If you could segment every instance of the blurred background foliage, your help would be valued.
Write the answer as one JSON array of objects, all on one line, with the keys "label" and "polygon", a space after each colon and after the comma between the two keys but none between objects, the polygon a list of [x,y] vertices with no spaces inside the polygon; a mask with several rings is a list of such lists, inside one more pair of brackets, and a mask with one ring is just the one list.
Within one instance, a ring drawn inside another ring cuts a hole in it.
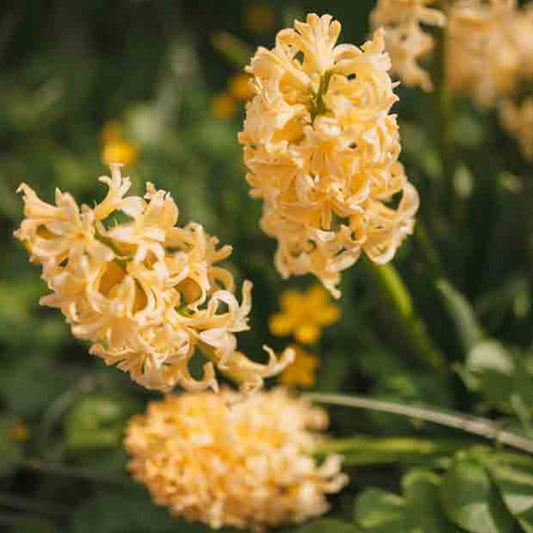
[{"label": "blurred background foliage", "polygon": [[[135,0],[4,0],[0,12],[0,226],[3,249],[0,267],[0,527],[16,532],[204,532],[207,528],[175,521],[151,502],[147,493],[127,477],[121,441],[126,420],[156,396],[132,384],[128,376],[87,355],[88,348],[73,338],[60,313],[37,305],[46,288],[39,278],[39,267],[28,263],[25,250],[11,237],[23,214],[15,189],[24,180],[49,202],[56,186],[87,203],[105,193],[95,178],[107,172],[104,149],[126,150],[134,193],[139,194],[147,179],[172,193],[180,209],[180,223],[196,220],[234,249],[229,266],[238,278],[254,281],[252,330],[240,335],[241,349],[259,361],[263,342],[282,350],[291,340],[272,336],[268,320],[279,311],[279,296],[288,288],[303,290],[315,284],[310,278],[281,280],[271,263],[276,244],[259,230],[260,202],[249,199],[241,150],[236,138],[244,116],[242,69],[257,45],[272,46],[276,32],[309,12],[330,13],[343,24],[342,42],[361,44],[368,35],[368,16],[373,0],[281,1]],[[408,289],[407,300],[392,302],[388,293],[363,260],[343,276],[340,320],[325,329],[309,348],[316,363],[308,363],[304,383],[310,390],[355,393],[372,398],[429,405],[488,417],[527,436],[531,432],[533,399],[531,354],[533,257],[530,168],[490,112],[479,111],[467,100],[456,99],[447,124],[442,123],[438,99],[401,86],[395,110],[400,119],[404,164],[422,199],[416,235],[403,246],[395,264]],[[533,521],[512,503],[517,488],[509,479],[509,470],[533,480],[531,460],[519,455],[501,458],[489,443],[479,449],[461,432],[390,415],[331,407],[331,434],[339,438],[367,435],[347,461],[353,482],[333,503],[333,514],[345,523],[324,520],[301,527],[302,533],[365,531],[519,531],[533,531]],[[429,336],[442,363],[437,369],[418,357],[417,344],[397,322],[396,304]],[[493,521],[485,528],[470,524],[458,486],[475,476],[486,491],[473,490]],[[520,494],[533,509],[531,485]],[[416,523],[432,511],[435,524]]]}]

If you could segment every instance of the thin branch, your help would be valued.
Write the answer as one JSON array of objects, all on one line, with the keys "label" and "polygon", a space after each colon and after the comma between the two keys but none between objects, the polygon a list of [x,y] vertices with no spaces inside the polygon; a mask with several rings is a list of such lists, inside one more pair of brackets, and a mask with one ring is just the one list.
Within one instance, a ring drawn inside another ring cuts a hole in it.
[{"label": "thin branch", "polygon": [[420,407],[403,404],[352,396],[317,393],[303,395],[305,399],[315,402],[370,410],[405,416],[457,429],[489,439],[533,454],[533,440],[521,436],[515,433],[504,430],[496,423],[484,418],[470,416],[455,412],[451,412],[430,408]]}]

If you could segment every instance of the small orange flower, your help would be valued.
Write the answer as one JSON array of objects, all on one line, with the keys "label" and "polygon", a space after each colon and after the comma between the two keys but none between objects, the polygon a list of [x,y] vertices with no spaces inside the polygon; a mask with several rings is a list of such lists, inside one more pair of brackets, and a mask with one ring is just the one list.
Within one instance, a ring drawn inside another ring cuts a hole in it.
[{"label": "small orange flower", "polygon": [[338,321],[340,314],[339,308],[331,304],[329,294],[321,285],[315,285],[304,292],[289,290],[285,291],[280,298],[281,312],[275,314],[270,317],[269,326],[271,333],[276,336],[288,336],[292,334],[296,340],[304,344],[312,344],[318,341],[321,335],[322,329]]},{"label": "small orange flower", "polygon": [[223,120],[231,118],[236,114],[237,104],[235,100],[229,93],[223,93],[212,98],[211,103],[211,112],[215,118]]},{"label": "small orange flower", "polygon": [[134,164],[137,159],[137,147],[131,142],[124,140],[115,140],[105,144],[102,153],[102,161],[107,165],[114,163],[121,163],[126,166]]},{"label": "small orange flower", "polygon": [[280,375],[280,382],[286,386],[295,385],[303,387],[310,387],[315,384],[316,379],[315,372],[318,365],[318,360],[316,356],[305,350],[298,345],[293,344],[289,347],[293,349],[295,355],[295,359]]},{"label": "small orange flower", "polygon": [[23,420],[17,420],[13,425],[10,430],[9,435],[11,441],[18,442],[27,441],[29,437],[29,432],[28,428],[26,424]]},{"label": "small orange flower", "polygon": [[234,76],[229,80],[228,87],[231,94],[237,99],[245,100],[252,97],[254,94],[253,88],[250,84],[250,76],[246,74],[241,73]]}]

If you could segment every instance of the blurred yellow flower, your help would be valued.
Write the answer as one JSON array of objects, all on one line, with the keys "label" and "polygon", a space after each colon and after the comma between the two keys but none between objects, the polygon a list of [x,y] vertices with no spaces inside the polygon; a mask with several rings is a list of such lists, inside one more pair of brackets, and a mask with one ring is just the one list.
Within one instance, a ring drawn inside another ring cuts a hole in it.
[{"label": "blurred yellow flower", "polygon": [[124,140],[115,140],[105,144],[102,153],[102,160],[104,164],[109,165],[113,163],[120,163],[126,166],[133,165],[137,159],[137,147],[131,142]]},{"label": "blurred yellow flower", "polygon": [[315,285],[303,293],[293,290],[288,290],[282,293],[280,300],[281,311],[271,316],[269,322],[270,331],[276,336],[288,336],[292,333],[295,339],[304,344],[313,344],[319,340],[323,328],[328,326],[339,320],[340,314],[340,309],[330,303],[330,295],[321,285]]},{"label": "blurred yellow flower", "polygon": [[318,360],[316,356],[305,350],[298,345],[293,344],[289,346],[294,351],[295,357],[294,361],[280,374],[279,381],[286,386],[295,385],[305,387],[310,387],[315,384],[316,379],[315,372],[318,365]]},{"label": "blurred yellow flower", "polygon": [[499,107],[499,113],[501,124],[508,134],[514,137],[519,144],[521,150],[525,158],[532,162],[533,158],[533,98],[530,97],[523,100],[522,104],[513,101],[509,99],[502,102]]},{"label": "blurred yellow flower", "polygon": [[22,420],[17,420],[13,425],[10,430],[9,435],[10,440],[17,442],[24,441],[28,440],[29,436],[29,431],[26,423]]},{"label": "blurred yellow flower", "polygon": [[419,64],[435,48],[435,40],[425,28],[433,26],[442,28],[446,22],[446,17],[444,13],[429,6],[438,3],[438,0],[379,0],[371,14],[371,23],[374,28],[384,27],[386,47],[391,57],[393,70],[407,86],[419,86],[426,91],[432,91],[433,85],[430,76]]},{"label": "blurred yellow flower", "polygon": [[221,120],[232,118],[235,114],[237,109],[237,103],[233,96],[227,93],[223,93],[213,97],[211,101],[211,112],[214,117]]},{"label": "blurred yellow flower", "polygon": [[215,529],[227,526],[261,532],[270,527],[302,522],[329,510],[325,494],[337,492],[347,483],[347,477],[340,472],[340,456],[330,456],[319,465],[312,454],[319,437],[314,432],[328,427],[327,413],[302,400],[290,397],[284,389],[279,388],[269,392],[259,392],[243,400],[237,393],[223,389],[218,395],[211,393],[185,393],[178,396],[169,395],[162,401],[150,402],[146,414],[133,417],[126,428],[125,448],[131,457],[128,467],[135,479],[147,486],[155,503],[167,507],[174,516],[204,523]]},{"label": "blurred yellow flower", "polygon": [[245,25],[248,30],[253,33],[261,33],[269,31],[275,27],[276,21],[276,14],[274,8],[266,2],[248,3],[245,15]]},{"label": "blurred yellow flower", "polygon": [[236,75],[231,78],[228,84],[230,93],[237,99],[245,100],[252,97],[255,93],[251,84],[251,77],[246,74],[242,73]]},{"label": "blurred yellow flower", "polygon": [[117,120],[113,120],[106,123],[103,127],[100,135],[103,145],[101,157],[103,163],[108,166],[115,163],[119,163],[128,166],[133,165],[137,159],[137,149],[136,145],[129,141],[124,139],[123,134],[123,125]]},{"label": "blurred yellow flower", "polygon": [[515,0],[493,0],[489,1],[471,0],[467,2],[457,2],[450,11],[446,45],[446,83],[454,93],[467,94],[480,106],[491,107],[498,104],[498,100],[517,94],[525,78],[530,80],[533,73],[533,10],[520,9]]}]

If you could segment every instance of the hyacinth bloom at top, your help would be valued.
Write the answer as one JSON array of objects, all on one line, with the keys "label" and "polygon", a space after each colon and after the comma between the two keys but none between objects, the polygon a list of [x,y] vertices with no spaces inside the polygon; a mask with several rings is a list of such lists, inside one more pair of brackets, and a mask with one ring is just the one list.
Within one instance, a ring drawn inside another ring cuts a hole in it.
[{"label": "hyacinth bloom at top", "polygon": [[[388,113],[396,98],[389,75],[390,59],[384,49],[383,31],[376,31],[373,39],[359,48],[353,45],[335,45],[342,26],[328,15],[309,14],[306,23],[295,21],[295,28],[279,31],[274,49],[259,48],[246,70],[253,76],[254,97],[248,104],[243,131],[238,136],[244,147],[244,160],[250,171],[247,176],[252,196],[265,200],[261,224],[264,231],[278,240],[275,265],[283,277],[311,273],[317,276],[335,297],[339,297],[340,272],[354,264],[363,251],[375,263],[385,263],[391,260],[404,237],[413,231],[413,217],[418,207],[418,193],[408,181],[398,160],[400,148],[396,117]],[[390,200],[397,200],[401,194],[397,207]]]},{"label": "hyacinth bloom at top", "polygon": [[[279,372],[291,361],[292,351],[287,351],[280,362],[269,349],[270,361],[268,365],[255,364],[236,350],[235,333],[248,329],[248,317],[251,307],[251,282],[245,281],[242,288],[242,303],[236,301],[234,280],[230,272],[216,264],[231,254],[231,246],[217,247],[218,239],[207,236],[201,224],[191,222],[183,227],[177,227],[178,209],[170,195],[147,182],[145,197],[125,196],[131,185],[129,179],[121,176],[120,164],[111,165],[111,177],[99,178],[109,189],[106,198],[92,209],[86,205],[79,206],[70,194],[56,190],[56,206],[43,202],[28,185],[22,183],[19,189],[24,195],[25,217],[15,235],[29,249],[31,261],[43,264],[42,276],[53,293],[41,298],[41,304],[61,309],[76,336],[92,344],[90,351],[129,373],[136,382],[148,388],[166,390],[178,385],[190,390],[217,389],[214,366],[238,383],[245,392],[262,386],[262,378]],[[189,372],[189,363],[198,348],[207,360],[202,380],[194,379]],[[117,212],[129,220],[121,224],[116,221]]]}]

